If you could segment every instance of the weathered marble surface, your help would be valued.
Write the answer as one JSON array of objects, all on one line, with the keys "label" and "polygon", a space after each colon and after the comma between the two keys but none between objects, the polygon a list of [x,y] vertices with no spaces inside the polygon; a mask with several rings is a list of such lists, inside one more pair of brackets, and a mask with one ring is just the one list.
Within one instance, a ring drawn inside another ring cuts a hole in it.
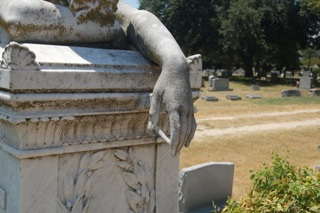
[{"label": "weathered marble surface", "polygon": [[[159,67],[146,60],[140,53],[136,51],[103,49],[52,45],[28,44],[23,44],[23,46],[29,49],[35,56],[35,63],[39,66],[33,67],[22,64],[23,68],[5,65],[10,62],[5,62],[6,56],[1,62],[1,66],[6,69],[0,70],[0,87],[13,91],[20,90],[34,90],[44,92],[48,91],[52,92],[62,90],[65,92],[81,91],[90,92],[112,92],[116,91],[133,92],[151,92],[155,85],[161,71]],[[9,59],[23,61],[27,56],[21,53],[21,49],[10,47],[6,49],[0,47],[0,54],[5,55],[16,54]],[[202,67],[202,64],[191,67],[190,78],[191,88],[197,88],[201,87],[201,75],[199,78],[197,67]],[[196,59],[190,58],[191,61]]]},{"label": "weathered marble surface", "polygon": [[[150,122],[149,128],[155,130],[169,143],[173,154],[177,155],[183,146],[188,147],[195,132],[196,124],[192,102],[192,90],[189,78],[190,60],[195,64],[200,64],[197,56],[187,59],[174,38],[157,17],[146,11],[140,11],[118,0],[97,1],[93,2],[89,1],[51,0],[46,1],[38,0],[21,1],[17,0],[1,0],[0,5],[0,39],[2,44],[7,44],[11,41],[50,44],[82,45],[101,48],[124,49],[135,49],[148,59],[161,67],[161,73],[153,89],[150,107]],[[19,45],[10,45],[9,49],[19,51],[17,55],[25,57],[18,63],[10,63],[12,54],[4,54],[4,63],[2,62],[1,67],[16,70],[39,70],[41,65],[34,60],[35,54],[24,46],[19,49]],[[171,137],[169,140],[159,129],[158,124],[161,108],[166,108],[172,123],[171,127]],[[45,81],[38,72],[33,78],[37,81]],[[114,81],[121,80],[117,75],[109,75]],[[128,87],[134,88],[130,80]],[[41,91],[45,88],[36,88]],[[110,87],[110,91],[116,88]],[[96,92],[92,88],[91,92]],[[32,87],[28,89],[37,89]]]},{"label": "weathered marble surface", "polygon": [[[0,67],[0,103],[0,150],[1,154],[0,171],[7,176],[0,176],[1,201],[6,200],[0,209],[0,213],[45,212],[70,212],[74,213],[97,212],[154,212],[154,204],[157,212],[178,211],[177,202],[177,191],[174,187],[178,165],[176,157],[183,146],[189,146],[196,128],[192,102],[197,98],[201,84],[201,56],[197,55],[187,58],[171,34],[153,14],[145,11],[139,11],[117,0],[98,1],[40,0],[0,0],[0,39],[3,47],[11,41],[23,43],[66,44],[70,47],[10,43],[3,51]],[[137,52],[79,48],[70,46],[78,45],[127,49],[129,44],[144,56],[146,60]],[[148,127],[164,134],[169,135],[169,119],[171,122],[169,145],[159,142],[157,134],[147,130],[149,116],[150,120]],[[147,61],[152,61],[161,68],[155,66]],[[162,160],[161,156],[171,156]]]},{"label": "weathered marble surface", "polygon": [[[0,175],[0,213],[45,213],[126,212],[178,212],[178,179],[179,157],[171,154],[168,144],[159,139],[156,133],[147,129],[149,117],[150,95],[156,82],[150,76],[159,77],[159,68],[145,60],[139,53],[130,51],[106,50],[99,50],[87,48],[75,48],[58,46],[27,44],[20,49],[19,44],[8,53],[4,52],[1,59],[0,82],[0,173],[6,175]],[[193,87],[193,100],[198,99],[201,82],[200,56],[189,57],[191,80]],[[106,79],[111,72],[120,81],[113,85],[95,83],[92,88],[90,85],[99,79],[97,73],[101,74]],[[159,119],[159,126],[165,134],[169,135],[168,114],[162,113]],[[149,73],[143,85],[138,80],[142,73]],[[127,79],[132,84],[120,79],[125,78],[122,72],[132,74]],[[51,49],[46,56],[37,57],[40,54],[45,54],[45,48]],[[90,59],[91,54],[99,54],[101,58]],[[70,54],[70,59],[63,55],[59,56],[59,52]],[[21,54],[25,55],[25,60],[17,60]]]}]

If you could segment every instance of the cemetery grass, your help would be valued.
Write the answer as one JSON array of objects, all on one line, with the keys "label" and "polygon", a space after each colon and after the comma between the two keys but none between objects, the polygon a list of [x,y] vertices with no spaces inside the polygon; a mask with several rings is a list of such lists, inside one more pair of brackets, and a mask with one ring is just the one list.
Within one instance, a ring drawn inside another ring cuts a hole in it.
[{"label": "cemetery grass", "polygon": [[[250,177],[250,170],[260,168],[264,162],[271,162],[272,152],[276,152],[283,156],[288,156],[290,162],[298,166],[305,166],[314,167],[320,163],[320,152],[316,151],[319,145],[319,136],[320,126],[313,126],[311,127],[301,127],[289,130],[285,130],[261,131],[250,133],[203,137],[199,138],[195,137],[189,149],[183,149],[181,153],[181,168],[189,167],[194,165],[211,161],[220,162],[231,162],[235,163],[235,171],[233,191],[233,198],[237,199],[247,194],[251,186]],[[251,116],[238,118],[231,120],[226,119],[216,120],[210,120],[210,118],[257,114],[262,113],[267,113],[290,112],[300,110],[320,110],[320,97],[312,97],[309,91],[302,91],[302,97],[298,98],[281,98],[281,91],[287,89],[296,89],[293,87],[283,85],[269,86],[263,86],[260,91],[252,91],[250,85],[244,84],[240,82],[231,82],[230,87],[234,91],[222,92],[208,92],[206,87],[202,89],[201,96],[213,95],[219,98],[219,102],[207,102],[203,100],[196,101],[195,105],[198,110],[195,117],[198,121],[199,131],[207,129],[222,129],[226,128],[248,126],[260,124],[284,123],[294,121],[303,121],[320,118],[320,112],[300,113],[289,115],[282,115],[264,116],[257,118]],[[230,101],[225,99],[226,94],[236,94],[242,96],[243,100],[239,101]],[[253,100],[244,98],[249,94],[258,94],[264,98],[257,100]]]},{"label": "cemetery grass", "polygon": [[[305,90],[301,90],[302,97],[297,97],[285,98],[281,97],[281,91],[289,89],[296,89],[295,87],[283,85],[279,85],[260,87],[262,89],[259,91],[252,91],[250,85],[244,84],[237,82],[230,82],[230,87],[233,91],[216,92],[212,92],[208,91],[207,81],[205,87],[201,89],[201,96],[216,96],[220,100],[217,102],[208,102],[199,99],[195,103],[195,105],[198,110],[196,117],[199,118],[206,118],[208,115],[221,117],[220,116],[247,114],[266,112],[283,112],[296,110],[311,109],[319,109],[320,103],[320,97],[313,97],[309,91]],[[226,100],[225,95],[235,94],[242,97],[242,101],[234,101]],[[254,94],[262,96],[262,99],[249,99],[244,96]]]}]

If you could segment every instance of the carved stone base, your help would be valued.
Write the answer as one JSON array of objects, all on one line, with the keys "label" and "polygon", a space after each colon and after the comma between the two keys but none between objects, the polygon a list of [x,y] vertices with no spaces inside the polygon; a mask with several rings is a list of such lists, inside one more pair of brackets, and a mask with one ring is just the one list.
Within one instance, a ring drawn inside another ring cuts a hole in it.
[{"label": "carved stone base", "polygon": [[[179,158],[171,156],[168,145],[159,141],[155,133],[147,130],[150,102],[150,94],[160,73],[159,68],[147,61],[137,52],[61,46],[11,43],[5,48],[0,48],[2,55],[0,62],[0,213],[151,213],[178,213],[178,180]],[[189,58],[190,70],[190,79],[193,90],[193,98],[198,99],[201,80],[201,59],[199,55]],[[161,114],[159,124],[164,133],[168,135],[170,129],[167,114]]]},{"label": "carved stone base", "polygon": [[[167,212],[168,208],[178,213],[178,194],[176,190],[178,180],[174,177],[178,167],[178,158],[172,158],[168,151],[168,145],[151,143],[152,144],[126,147],[109,148],[90,151],[20,159],[0,149],[0,169],[2,174],[0,181],[2,201],[0,208],[0,213],[25,213],[29,212],[38,213],[65,213],[70,212],[74,213],[95,212],[99,213],[112,212],[132,212],[136,213],[145,212]],[[158,156],[162,156],[159,160]]]}]

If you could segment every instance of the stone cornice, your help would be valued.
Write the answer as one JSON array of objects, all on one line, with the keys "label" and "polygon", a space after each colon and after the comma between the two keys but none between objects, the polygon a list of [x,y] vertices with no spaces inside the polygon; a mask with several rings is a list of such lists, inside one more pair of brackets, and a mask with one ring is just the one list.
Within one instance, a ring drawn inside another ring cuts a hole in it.
[{"label": "stone cornice", "polygon": [[[71,92],[78,93],[83,91],[90,92],[152,92],[153,89],[161,73],[161,69],[148,61],[137,51],[103,49],[65,46],[30,44],[20,44],[12,42],[4,49],[0,48],[0,53],[2,53],[0,72],[0,88],[17,93],[40,93]],[[202,64],[200,55],[196,55],[188,58],[190,69],[190,80],[191,86],[194,90],[198,90],[201,85],[201,80]]]},{"label": "stone cornice", "polygon": [[[122,114],[144,112],[148,112],[150,105],[150,93],[81,93],[75,94],[71,93],[61,94],[57,93],[51,94],[13,94],[8,92],[0,91],[0,102],[2,103],[0,107],[0,119],[8,121],[15,124],[28,121],[35,122],[42,122],[64,120],[72,120],[76,117],[99,115]],[[194,101],[200,97],[200,92],[194,90],[193,95]]]},{"label": "stone cornice", "polygon": [[90,144],[72,145],[66,145],[59,147],[47,148],[31,150],[20,150],[13,147],[0,141],[0,149],[14,156],[19,159],[25,159],[32,158],[49,156],[54,155],[59,155],[68,154],[87,151],[94,151],[101,150],[109,148],[113,148],[126,147],[135,145],[144,145],[160,143],[165,143],[161,138],[153,137],[154,138],[137,139],[125,140],[120,143],[116,141],[107,143]]}]

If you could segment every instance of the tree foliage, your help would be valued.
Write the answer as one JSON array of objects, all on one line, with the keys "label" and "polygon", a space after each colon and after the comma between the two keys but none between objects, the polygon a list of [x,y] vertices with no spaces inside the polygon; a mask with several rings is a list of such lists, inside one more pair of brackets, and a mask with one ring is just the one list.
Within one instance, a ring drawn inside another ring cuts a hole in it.
[{"label": "tree foliage", "polygon": [[140,9],[145,9],[156,14],[174,36],[187,56],[196,53],[202,54],[204,61],[204,63],[208,65],[217,63],[218,59],[221,55],[220,51],[222,47],[219,42],[221,36],[218,31],[221,23],[220,19],[221,12],[224,12],[228,6],[229,0],[204,0],[200,1],[196,0],[140,0]]},{"label": "tree foliage", "polygon": [[182,48],[186,55],[198,53],[202,54],[204,59],[204,65],[207,67],[225,68],[238,67],[242,66],[246,71],[247,76],[252,76],[252,68],[269,70],[273,68],[280,70],[286,69],[293,70],[299,68],[299,50],[309,47],[317,48],[320,47],[319,31],[320,29],[320,0],[201,0],[140,0],[140,9],[146,9],[156,14],[172,33]]},{"label": "tree foliage", "polygon": [[314,13],[316,14],[320,14],[320,1],[318,0],[304,0],[303,2],[308,8],[309,9]]},{"label": "tree foliage", "polygon": [[256,8],[255,0],[240,0],[238,1],[232,1],[228,10],[228,14],[226,18],[222,20],[220,32],[222,36],[222,40],[223,50],[229,55],[233,55],[233,57],[241,61],[243,66],[246,71],[246,76],[251,78],[252,74],[252,69],[256,61],[259,61],[261,55],[265,48],[262,28],[260,24],[262,16],[261,12],[258,10]]}]

